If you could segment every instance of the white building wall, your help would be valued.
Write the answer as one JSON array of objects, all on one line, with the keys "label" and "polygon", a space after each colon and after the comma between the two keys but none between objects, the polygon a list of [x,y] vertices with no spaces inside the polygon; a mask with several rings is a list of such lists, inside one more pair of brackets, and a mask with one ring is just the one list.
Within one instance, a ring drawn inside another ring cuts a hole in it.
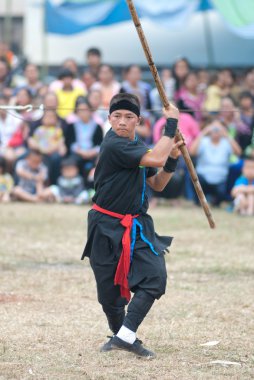
[{"label": "white building wall", "polygon": [[[45,35],[43,28],[43,0],[11,0],[16,12],[24,13],[24,53],[30,61],[39,64],[59,65],[65,58],[74,57],[80,64],[84,63],[84,53],[91,45],[102,49],[104,62],[114,64],[125,65],[131,63],[146,64],[145,58],[134,27],[130,21],[108,27],[93,29],[86,32],[71,36],[60,36],[51,34]],[[142,24],[153,53],[155,62],[162,65],[171,64],[178,56],[185,56],[195,65],[207,65],[208,59],[204,31],[204,25],[202,13],[196,13],[188,24],[183,26],[181,30],[171,31],[163,29],[143,19]],[[254,41],[240,38],[228,31],[216,12],[210,11],[209,15],[215,63],[219,65],[248,66],[254,65]],[[0,14],[3,9],[4,0],[0,0]]]}]

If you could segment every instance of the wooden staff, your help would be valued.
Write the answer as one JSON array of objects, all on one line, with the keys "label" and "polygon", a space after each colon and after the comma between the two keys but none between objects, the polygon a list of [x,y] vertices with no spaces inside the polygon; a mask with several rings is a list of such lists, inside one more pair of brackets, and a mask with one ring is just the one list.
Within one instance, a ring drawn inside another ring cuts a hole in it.
[{"label": "wooden staff", "polygon": [[[126,0],[134,23],[142,45],[145,54],[151,71],[157,88],[162,102],[166,110],[170,108],[170,104],[166,95],[163,85],[159,76],[158,71],[153,61],[152,55],[147,41],[142,28],[138,15],[132,0]],[[188,151],[186,145],[182,145],[180,148],[183,157],[190,174],[191,178],[200,202],[201,206],[202,206],[211,228],[215,228],[215,224],[208,204],[199,181],[198,177],[191,159]],[[178,129],[176,134],[177,140],[183,140],[183,136]]]}]

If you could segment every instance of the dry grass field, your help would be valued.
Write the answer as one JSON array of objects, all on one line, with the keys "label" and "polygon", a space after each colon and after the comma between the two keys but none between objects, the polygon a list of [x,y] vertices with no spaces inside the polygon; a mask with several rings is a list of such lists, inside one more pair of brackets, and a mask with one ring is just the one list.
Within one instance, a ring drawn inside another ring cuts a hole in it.
[{"label": "dry grass field", "polygon": [[[254,218],[243,218],[218,210],[213,212],[218,226],[215,231],[210,230],[201,210],[194,208],[181,208],[159,207],[151,212],[158,232],[175,236],[171,251],[167,256],[168,282],[167,293],[155,305],[141,327],[138,335],[148,347],[157,352],[157,358],[152,361],[139,360],[128,353],[121,352],[99,353],[99,349],[109,333],[106,322],[96,298],[95,282],[88,261],[81,262],[80,258],[85,240],[87,208],[70,206],[10,204],[0,205],[0,380],[20,379],[57,380],[116,380],[121,379],[138,380],[175,380],[254,379]],[[220,341],[216,346],[201,346],[209,341]],[[212,363],[218,360],[229,361],[236,364]]]}]

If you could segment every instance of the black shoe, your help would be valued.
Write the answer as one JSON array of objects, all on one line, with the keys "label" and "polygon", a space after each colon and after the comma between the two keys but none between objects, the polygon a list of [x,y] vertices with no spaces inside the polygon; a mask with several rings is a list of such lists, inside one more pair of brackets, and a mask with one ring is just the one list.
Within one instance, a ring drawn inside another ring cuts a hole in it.
[{"label": "black shoe", "polygon": [[137,338],[133,344],[130,344],[124,341],[116,336],[114,336],[110,338],[110,340],[101,348],[101,352],[104,352],[112,350],[123,350],[134,353],[136,355],[140,357],[148,359],[152,359],[156,357],[156,354],[149,350],[143,347],[142,342],[142,341],[138,339]]},{"label": "black shoe", "polygon": [[114,337],[115,336],[108,336],[109,340],[108,342],[107,342],[101,347],[100,352],[106,352],[112,350],[112,348],[111,344],[112,340]]}]

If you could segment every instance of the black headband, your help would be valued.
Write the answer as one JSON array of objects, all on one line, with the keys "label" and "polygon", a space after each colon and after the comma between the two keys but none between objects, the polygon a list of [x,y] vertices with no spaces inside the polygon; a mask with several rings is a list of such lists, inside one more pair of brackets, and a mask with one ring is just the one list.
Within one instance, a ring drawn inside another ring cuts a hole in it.
[{"label": "black headband", "polygon": [[139,107],[128,100],[121,100],[117,102],[112,104],[110,107],[109,113],[111,114],[113,112],[118,110],[122,110],[122,109],[130,111],[137,115],[139,118],[140,114],[140,110]]}]

